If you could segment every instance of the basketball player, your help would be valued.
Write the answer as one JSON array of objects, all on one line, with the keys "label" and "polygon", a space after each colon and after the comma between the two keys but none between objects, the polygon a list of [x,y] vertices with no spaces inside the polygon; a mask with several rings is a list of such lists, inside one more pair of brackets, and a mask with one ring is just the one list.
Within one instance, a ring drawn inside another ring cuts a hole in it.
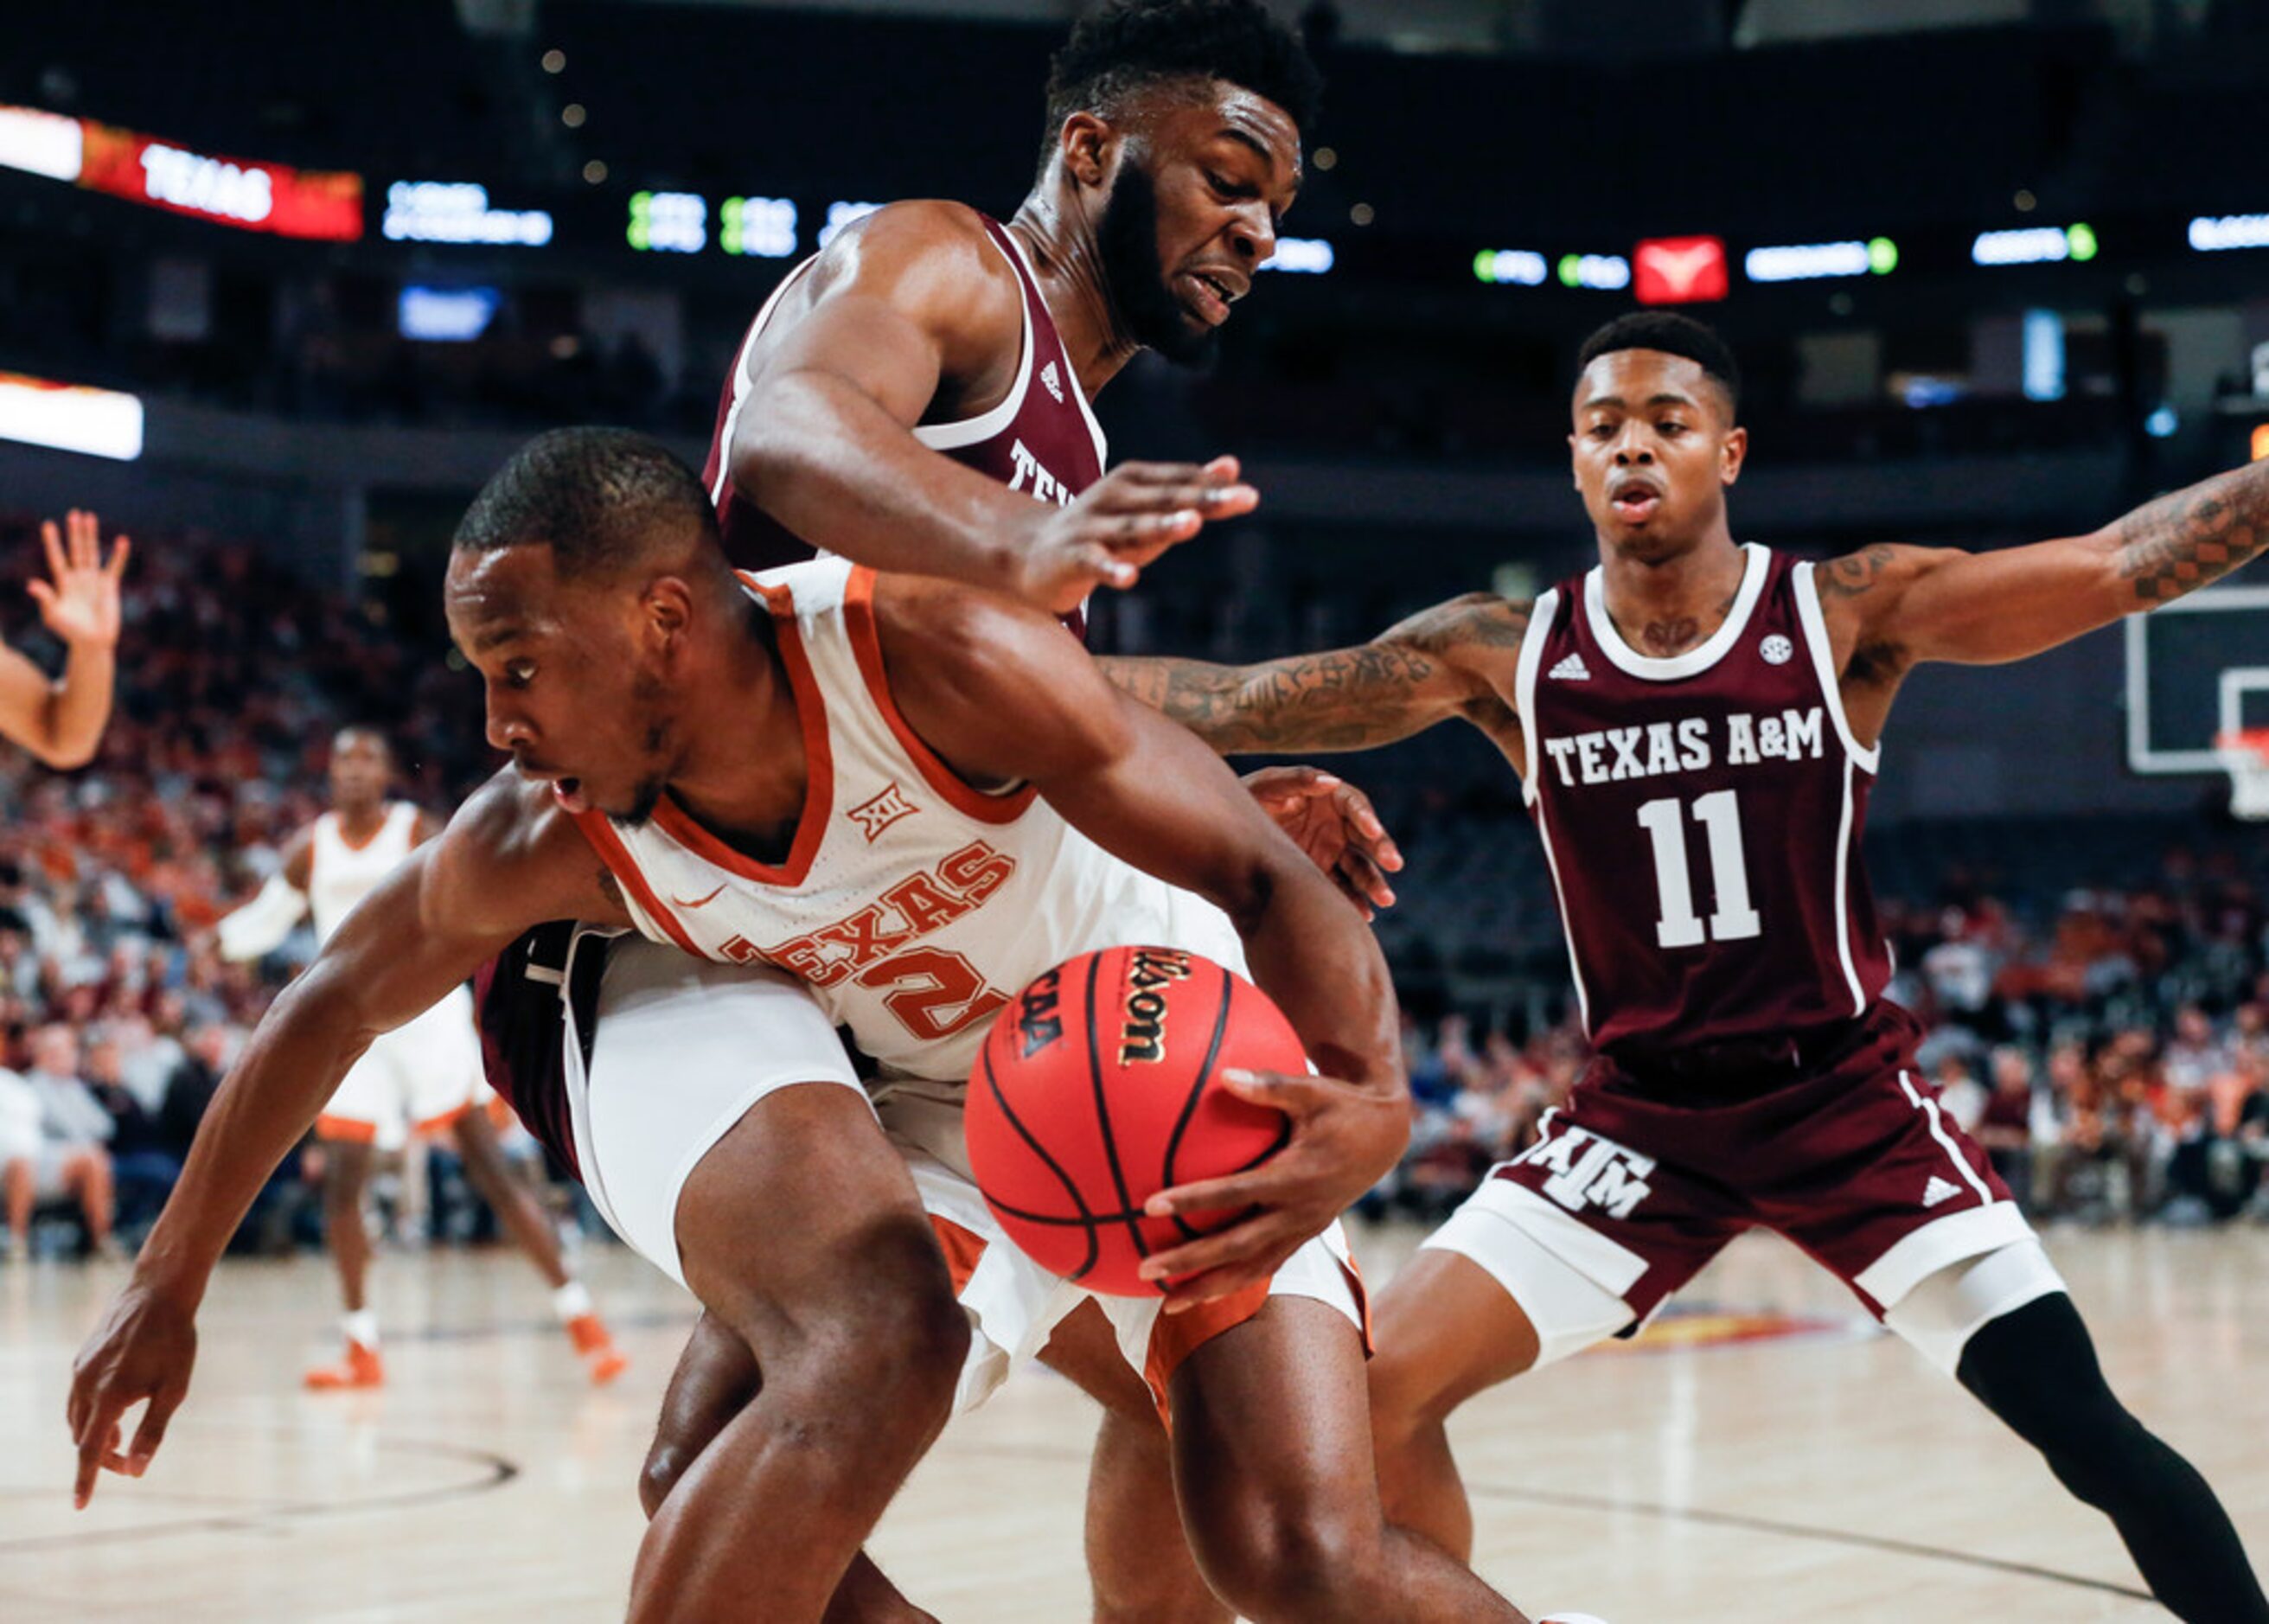
[{"label": "basketball player", "polygon": [[[1131,464],[1104,473],[1108,451],[1089,402],[1142,348],[1181,364],[1201,361],[1266,260],[1301,180],[1301,132],[1316,116],[1320,79],[1297,38],[1254,0],[1119,0],[1084,17],[1053,62],[1038,171],[1024,201],[1005,224],[957,202],[896,203],[854,224],[788,276],[751,323],[721,399],[705,474],[732,563],[758,570],[809,557],[814,547],[866,565],[1002,589],[1082,627],[1083,601],[1097,585],[1127,588],[1160,552],[1257,502],[1230,458],[1199,468]],[[1171,1521],[1164,1438],[1142,1384],[1128,1381],[1093,1315],[1085,1315],[1048,1355],[1094,1391],[1113,1382],[1098,1452],[1093,1521],[1125,1527],[1143,1511]],[[1311,769],[1275,769],[1248,782],[1266,808],[1367,908],[1389,896],[1369,856],[1384,835],[1358,794]],[[652,1506],[707,1441],[692,1419],[728,1414],[748,1372],[736,1339],[715,1339],[726,1368],[702,1372],[697,1336],[674,1385],[640,1489]],[[1161,1588],[1203,1591],[1193,1574],[1168,1582],[1144,1530],[1133,1527],[1134,1559],[1120,1565],[1098,1547],[1098,1608],[1106,1616],[1156,1618]],[[511,1028],[521,986],[509,976],[487,981],[484,1021]],[[521,946],[514,959],[557,968],[565,931]],[[548,1045],[491,1043],[543,1059]]]},{"label": "basketball player", "polygon": [[0,734],[49,767],[65,771],[92,762],[111,712],[121,616],[120,582],[131,552],[130,541],[120,535],[105,561],[95,513],[72,509],[62,530],[51,520],[41,523],[41,535],[50,579],[34,579],[26,585],[47,629],[65,645],[66,660],[61,678],[51,679],[21,653],[0,644]]},{"label": "basketball player", "polygon": [[[315,1391],[377,1387],[384,1379],[376,1313],[366,1305],[366,1281],[372,1249],[364,1216],[364,1201],[376,1154],[403,1148],[411,1133],[449,1129],[470,1181],[551,1288],[553,1308],[596,1385],[610,1382],[626,1367],[583,1285],[567,1273],[552,1225],[505,1159],[493,1126],[479,1106],[481,1062],[470,997],[461,988],[410,1023],[374,1041],[347,1073],[314,1126],[324,1149],[323,1192],[327,1234],[344,1297],[344,1355],[340,1363],[307,1371],[305,1385]],[[438,819],[413,804],[386,798],[395,769],[390,745],[375,729],[350,726],[334,737],[329,771],[332,808],[293,838],[278,869],[255,899],[219,922],[223,956],[238,961],[261,958],[278,946],[311,910],[318,941],[328,941],[356,904],[440,829]]]},{"label": "basketball player", "polygon": [[[1226,1234],[1211,1284],[1266,1262],[1276,1279],[1183,1316],[1125,1299],[1111,1315],[1127,1354],[1155,1369],[1175,1413],[1178,1482],[1201,1563],[1227,1600],[1256,1620],[1519,1619],[1454,1561],[1385,1525],[1370,1467],[1360,1308],[1334,1216],[1393,1162],[1408,1131],[1391,987],[1361,919],[1195,741],[1114,693],[1083,652],[1041,614],[986,594],[821,561],[756,581],[726,567],[706,491],[658,444],[617,431],[562,431],[535,440],[494,477],[462,524],[447,582],[452,632],[486,680],[491,739],[516,760],[367,898],[270,1011],[221,1095],[129,1284],[79,1358],[70,1407],[83,1500],[99,1467],[144,1471],[188,1380],[195,1306],[229,1230],[359,1047],[424,1010],[534,921],[573,916],[645,935],[595,958],[602,1012],[589,1055],[572,1034],[568,1097],[514,1103],[566,1155],[631,1244],[688,1284],[755,1352],[765,1385],[680,1480],[651,1527],[638,1568],[633,1618],[728,1617],[818,1619],[862,1539],[965,1385],[975,1397],[1076,1300],[1001,1243],[958,1159],[958,1083],[1007,990],[1077,951],[1156,939],[1249,962],[1331,1077],[1286,1080],[1275,1096],[1302,1130],[1275,1159],[1266,1207]],[[825,1013],[715,1064],[684,989],[761,962],[786,966],[817,992]],[[893,1083],[882,1096],[909,1155],[893,1156],[826,1021],[845,1019]],[[993,1355],[960,1374],[969,1336],[923,1207],[954,1218],[966,1304]],[[120,1451],[122,1413],[150,1399],[130,1451]]]},{"label": "basketball player", "polygon": [[[1179,662],[1127,662],[1119,679],[1226,751],[1366,749],[1460,716],[1487,734],[1520,776],[1560,900],[1580,1008],[1598,1056],[1531,1149],[1498,1168],[1382,1296],[1372,1388],[1382,1479],[1394,1520],[1461,1555],[1471,1549],[1472,1517],[1443,1430],[1448,1414],[1478,1391],[1638,1325],[1741,1229],[1776,1229],[1840,1276],[1866,1307],[2034,1445],[2072,1493],[2110,1516],[2156,1597],[2184,1620],[2262,1624],[2269,1612],[2228,1518],[2201,1477],[2112,1396],[2065,1286],[1982,1150],[1949,1120],[1913,1062],[1918,1023],[1881,997],[1891,967],[1858,851],[1885,720],[1904,675],[1918,662],[2007,663],[2183,596],[2243,566],[2269,542],[2269,465],[2257,464],[2157,500],[2088,535],[1987,553],[1882,545],[1818,566],[1732,538],[1726,501],[1747,454],[1733,358],[1708,328],[1678,315],[1637,314],[1610,322],[1583,346],[1570,447],[1601,563],[1530,603],[1474,594],[1418,615],[1364,647],[1233,669]],[[1182,1210],[1235,1205],[1235,1179],[1169,1195]],[[1202,1240],[1145,1266],[1174,1274],[1211,1261]]]}]

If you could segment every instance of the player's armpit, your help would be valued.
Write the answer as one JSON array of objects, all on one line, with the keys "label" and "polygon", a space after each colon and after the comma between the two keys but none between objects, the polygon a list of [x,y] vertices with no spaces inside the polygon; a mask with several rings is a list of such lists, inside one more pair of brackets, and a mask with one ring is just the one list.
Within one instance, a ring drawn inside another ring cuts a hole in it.
[{"label": "player's armpit", "polygon": [[1529,606],[1478,593],[1427,609],[1362,646],[1239,667],[1172,659],[1106,658],[1098,661],[1110,679],[1129,695],[1179,723],[1222,754],[1356,750],[1387,744],[1459,716],[1490,732],[1516,724],[1507,702]]}]

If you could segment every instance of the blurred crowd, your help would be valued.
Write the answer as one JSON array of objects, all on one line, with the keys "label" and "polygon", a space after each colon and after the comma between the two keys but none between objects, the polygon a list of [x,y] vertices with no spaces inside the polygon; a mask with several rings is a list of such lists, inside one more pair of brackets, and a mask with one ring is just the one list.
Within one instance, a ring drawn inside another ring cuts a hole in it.
[{"label": "blurred crowd", "polygon": [[[116,709],[95,764],[74,774],[50,773],[18,750],[0,749],[0,1174],[10,1251],[26,1249],[36,1219],[68,1220],[71,1244],[105,1249],[148,1225],[171,1186],[204,1107],[274,988],[255,968],[224,963],[211,926],[272,872],[291,834],[322,809],[322,773],[330,734],[350,719],[387,726],[411,773],[405,792],[441,805],[480,762],[464,679],[369,621],[345,598],[314,590],[248,547],[192,535],[143,539],[126,582]],[[39,546],[33,520],[0,518],[0,635],[51,669],[60,663],[28,602],[4,585],[31,579]],[[265,1224],[296,1223],[297,1166],[278,1182]]]},{"label": "blurred crowd", "polygon": [[[1899,966],[1890,995],[1918,1015],[1927,1032],[1918,1057],[1953,1118],[1977,1138],[2019,1201],[2042,1218],[2205,1223],[2269,1211],[2269,919],[2258,886],[2228,852],[2203,860],[2179,847],[2166,853],[2157,883],[2131,890],[2083,890],[2028,904],[1955,880],[1934,904],[1893,904],[1886,912]],[[1410,1154],[1377,1200],[1433,1216],[1460,1200],[1491,1164],[1533,1144],[1543,1113],[1565,1099],[1588,1055],[1572,1020],[1519,1035],[1479,1031],[1453,1013],[1428,1026],[1406,1018],[1405,1042],[1418,1112]]]},{"label": "blurred crowd", "polygon": [[[412,799],[447,808],[484,769],[476,689],[445,657],[240,544],[191,535],[142,540],[128,582],[117,711],[94,766],[63,775],[0,749],[0,1178],[9,1250],[22,1250],[38,1224],[71,1245],[108,1249],[155,1218],[206,1105],[274,989],[275,971],[222,962],[211,926],[273,873],[290,835],[322,811],[328,742],[346,721],[378,724],[395,740]],[[2150,883],[2051,896],[2015,894],[1989,880],[1938,875],[1933,897],[1886,906],[1900,971],[1891,991],[1929,1030],[1921,1059],[1955,1118],[1979,1136],[2016,1194],[2037,1213],[2095,1221],[2214,1222],[2269,1204],[2269,917],[2258,882],[2266,842],[2166,853]],[[1526,1030],[1486,1030],[1454,1012],[1406,1027],[1416,1117],[1410,1155],[1377,1200],[1432,1214],[1456,1204],[1492,1163],[1533,1142],[1541,1114],[1565,1096],[1587,1059],[1580,1031],[1550,1015],[1566,1003],[1563,973],[1542,969],[1533,997],[1493,1000],[1496,1019],[1526,1011]],[[312,1150],[278,1175],[245,1242],[282,1246],[313,1235]],[[403,1227],[465,1230],[481,1220],[429,1197],[416,1156],[393,1186]],[[1401,880],[1408,923],[1445,916],[1426,889],[1469,890],[1449,851],[1430,851]],[[1526,861],[1534,837],[1509,810],[1461,823],[1457,843],[1500,845]],[[32,522],[0,519],[0,583],[30,579],[38,547]],[[32,607],[0,585],[0,636],[52,665]]]}]

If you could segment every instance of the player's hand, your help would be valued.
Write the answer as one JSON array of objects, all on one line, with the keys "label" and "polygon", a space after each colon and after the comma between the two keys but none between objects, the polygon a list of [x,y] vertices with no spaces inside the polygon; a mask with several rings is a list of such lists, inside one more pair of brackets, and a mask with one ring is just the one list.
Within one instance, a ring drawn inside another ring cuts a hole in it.
[{"label": "player's hand", "polygon": [[[76,1359],[66,1416],[79,1455],[73,1503],[81,1510],[90,1502],[100,1469],[141,1477],[161,1443],[171,1418],[187,1394],[196,1353],[194,1309],[178,1296],[136,1280],[119,1294]],[[144,1399],[148,1402],[129,1448],[122,1449],[125,1413]]]},{"label": "player's hand", "polygon": [[1285,1113],[1290,1119],[1290,1137],[1283,1148],[1257,1167],[1232,1175],[1180,1185],[1151,1196],[1143,1210],[1153,1217],[1243,1212],[1240,1220],[1145,1260],[1139,1273],[1165,1288],[1168,1313],[1231,1295],[1268,1279],[1302,1244],[1320,1233],[1393,1169],[1409,1140],[1409,1104],[1407,1093],[1316,1076],[1225,1071],[1221,1081],[1241,1098]]},{"label": "player's hand", "polygon": [[1363,791],[1332,774],[1306,765],[1263,768],[1241,779],[1261,807],[1323,872],[1331,876],[1368,921],[1378,910],[1393,905],[1396,898],[1386,875],[1401,870],[1404,860]]},{"label": "player's hand", "polygon": [[1238,460],[1222,456],[1205,465],[1128,462],[1113,469],[1067,507],[1038,509],[1029,533],[1018,539],[1009,586],[1013,594],[1056,615],[1070,614],[1098,587],[1125,589],[1134,586],[1142,570],[1170,548],[1196,535],[1206,524],[1251,513],[1259,503],[1258,491],[1240,482]]},{"label": "player's hand", "polygon": [[41,535],[51,579],[33,579],[27,585],[48,630],[72,646],[115,646],[121,627],[120,580],[130,554],[130,543],[123,535],[116,538],[107,562],[103,559],[97,515],[74,509],[65,518],[66,535],[51,520],[41,524]]}]

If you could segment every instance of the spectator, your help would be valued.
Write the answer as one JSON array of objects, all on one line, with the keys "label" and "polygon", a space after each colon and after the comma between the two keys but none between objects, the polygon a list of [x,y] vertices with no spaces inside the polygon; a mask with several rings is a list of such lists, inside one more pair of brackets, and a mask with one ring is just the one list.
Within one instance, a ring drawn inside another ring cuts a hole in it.
[{"label": "spectator", "polygon": [[39,1029],[32,1037],[32,1069],[21,1079],[31,1093],[38,1115],[39,1138],[33,1166],[17,1175],[9,1188],[9,1224],[14,1247],[27,1250],[30,1222],[37,1202],[68,1195],[77,1201],[85,1222],[90,1246],[99,1256],[114,1254],[112,1167],[105,1144],[112,1130],[111,1118],[77,1073],[78,1040],[70,1026],[55,1022]]}]

